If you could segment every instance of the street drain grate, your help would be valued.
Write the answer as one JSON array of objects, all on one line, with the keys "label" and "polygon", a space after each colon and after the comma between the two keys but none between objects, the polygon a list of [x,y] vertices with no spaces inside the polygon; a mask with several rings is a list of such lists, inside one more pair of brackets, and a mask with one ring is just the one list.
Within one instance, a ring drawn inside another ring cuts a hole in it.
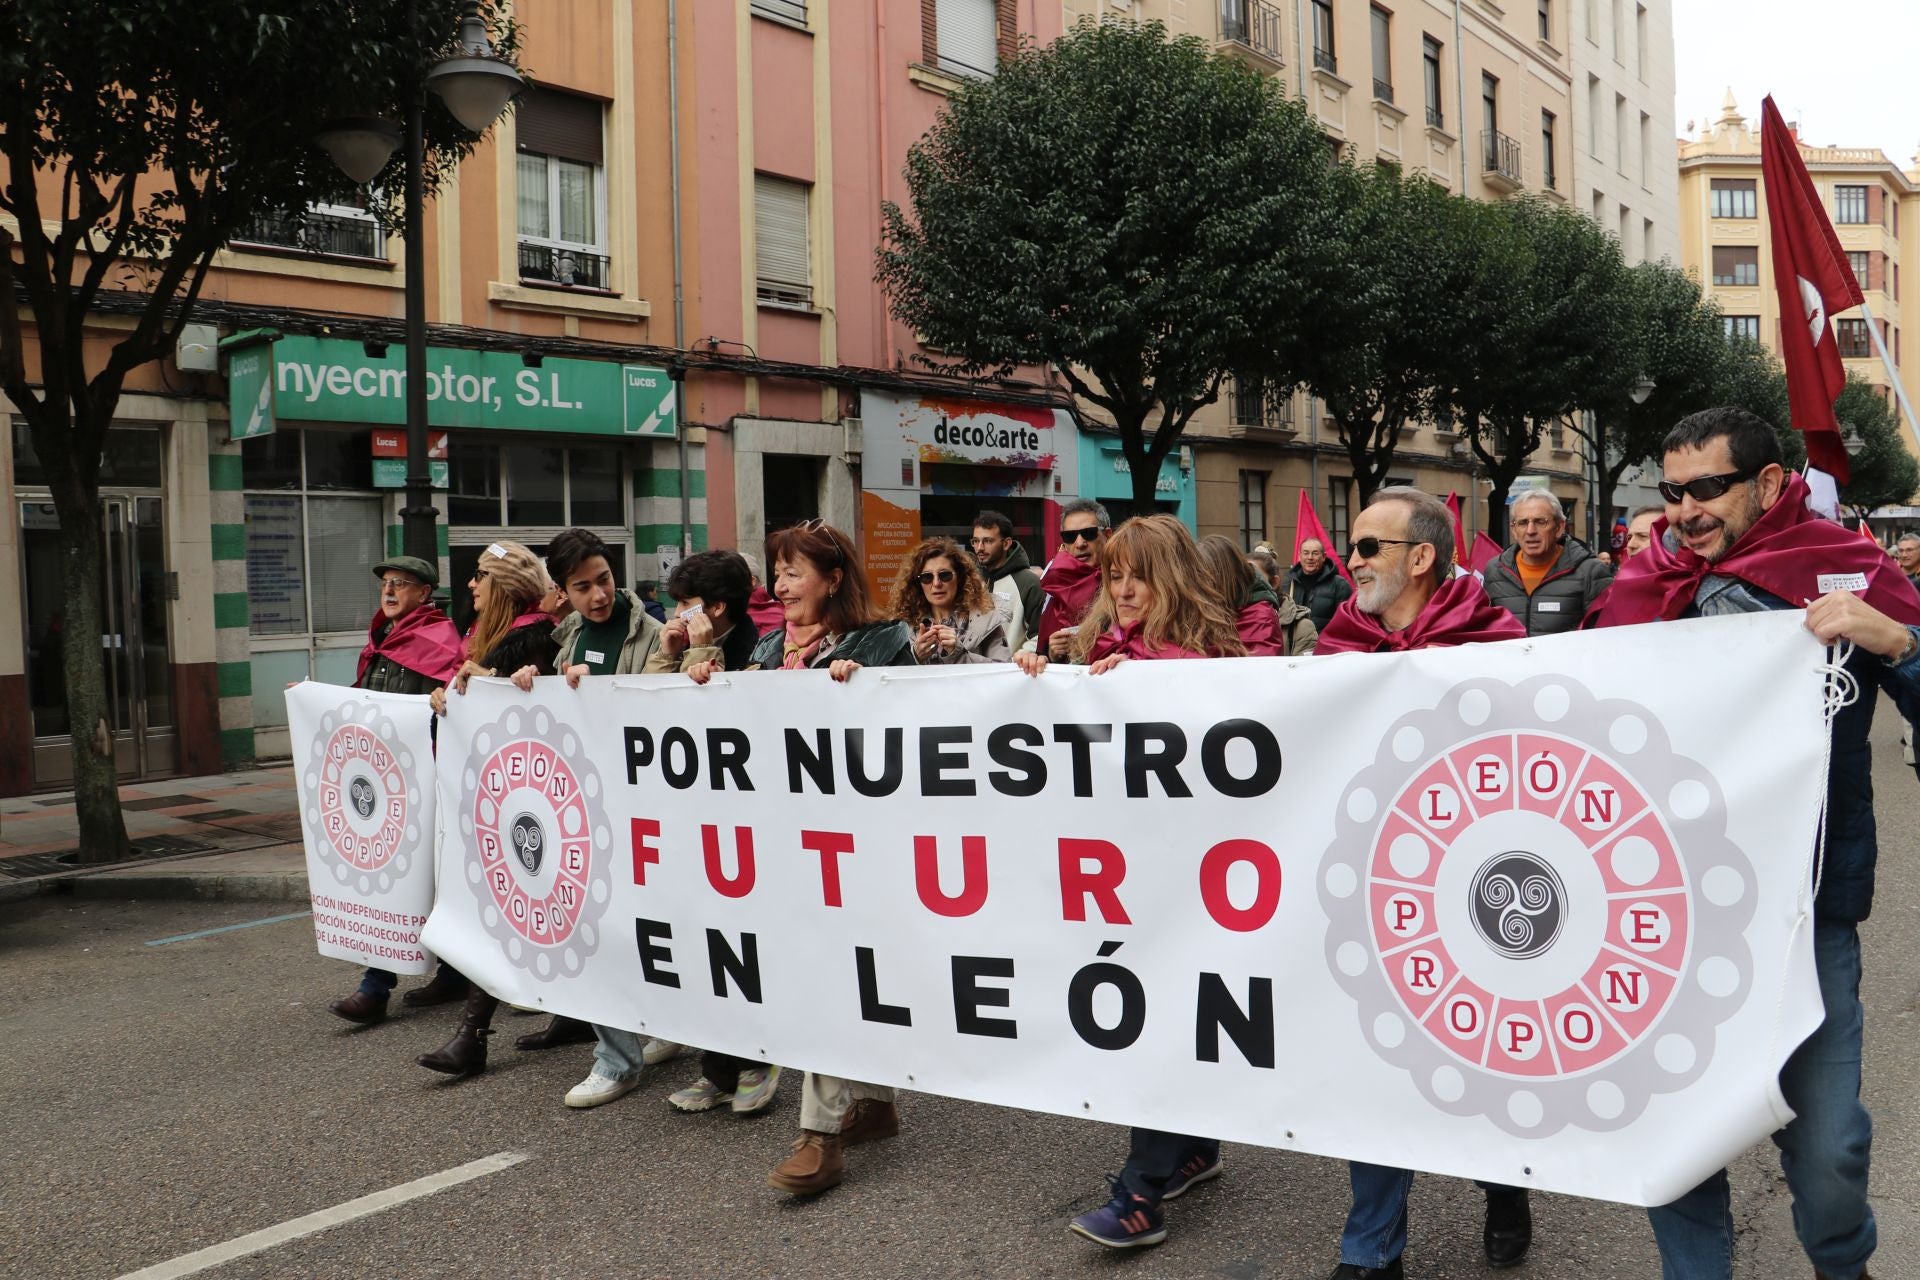
[{"label": "street drain grate", "polygon": [[[0,877],[21,880],[69,872],[79,869],[79,856],[77,848],[49,853],[18,856],[0,860]],[[130,842],[130,858],[121,863],[89,865],[85,869],[91,871],[145,860],[214,851],[215,845],[174,835],[156,835],[138,838]]]}]

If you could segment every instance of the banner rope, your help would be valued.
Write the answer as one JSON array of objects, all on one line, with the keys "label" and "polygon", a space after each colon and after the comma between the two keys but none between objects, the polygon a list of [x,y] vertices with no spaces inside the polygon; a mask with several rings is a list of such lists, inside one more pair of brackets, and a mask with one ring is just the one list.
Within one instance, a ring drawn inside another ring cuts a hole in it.
[{"label": "banner rope", "polygon": [[[1857,701],[1860,693],[1859,681],[1847,667],[1854,650],[1853,641],[1844,638],[1828,649],[1828,661],[1818,669],[1823,677],[1823,720],[1828,730],[1824,737],[1823,752],[1823,777],[1831,769],[1832,722],[1839,712]],[[1823,879],[1828,825],[1824,801],[1820,817],[1814,872],[1811,890],[1812,897],[1816,899]]]}]

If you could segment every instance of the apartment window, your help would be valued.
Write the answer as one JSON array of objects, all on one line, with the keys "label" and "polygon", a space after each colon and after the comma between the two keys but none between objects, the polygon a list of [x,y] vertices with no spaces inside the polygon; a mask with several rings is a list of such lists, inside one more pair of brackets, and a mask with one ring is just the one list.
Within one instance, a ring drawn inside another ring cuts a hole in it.
[{"label": "apartment window", "polygon": [[1592,216],[1595,223],[1604,226],[1606,217],[1606,197],[1604,192],[1596,190],[1593,194],[1593,203]]},{"label": "apartment window", "polygon": [[1637,77],[1644,83],[1648,81],[1647,68],[1647,51],[1649,46],[1648,27],[1648,11],[1645,5],[1636,5],[1636,37],[1635,60]]},{"label": "apartment window", "polygon": [[1891,203],[1891,231],[1894,238],[1898,239],[1900,233],[1899,220],[1899,211],[1900,205],[1897,199]]},{"label": "apartment window", "polygon": [[1752,179],[1713,179],[1710,183],[1710,216],[1714,218],[1735,219],[1753,219],[1757,217],[1756,181]]},{"label": "apartment window", "polygon": [[1326,548],[1328,556],[1345,555],[1350,525],[1349,514],[1349,498],[1351,483],[1350,478],[1334,476],[1329,478],[1329,493],[1327,531],[1333,545]]},{"label": "apartment window", "polygon": [[1712,251],[1712,283],[1716,286],[1757,286],[1759,282],[1758,269],[1758,249],[1753,246],[1713,246]]},{"label": "apartment window", "polygon": [[1841,224],[1865,224],[1868,220],[1868,188],[1863,185],[1838,185],[1835,189],[1835,221]]},{"label": "apartment window", "polygon": [[603,105],[594,99],[536,88],[524,95],[516,112],[518,271],[521,280],[572,287],[610,290],[603,134]]},{"label": "apartment window", "polygon": [[1643,219],[1642,233],[1642,260],[1652,259],[1654,255],[1655,235],[1655,225],[1652,219]]},{"label": "apartment window", "polygon": [[1632,226],[1631,212],[1628,206],[1620,205],[1618,209],[1618,236],[1623,256],[1632,261],[1630,233]]},{"label": "apartment window", "polygon": [[1872,355],[1871,339],[1864,318],[1844,318],[1836,321],[1836,335],[1840,357],[1851,359],[1866,358]]},{"label": "apartment window", "polygon": [[1624,31],[1622,15],[1622,0],[1611,0],[1610,22],[1614,61],[1624,66],[1625,62],[1624,51]]},{"label": "apartment window", "polygon": [[1652,171],[1653,150],[1651,120],[1650,115],[1643,112],[1639,116],[1640,173],[1642,186],[1647,188]]},{"label": "apartment window", "polygon": [[1232,380],[1229,408],[1232,425],[1247,427],[1260,427],[1266,425],[1268,389],[1262,378],[1235,375]]},{"label": "apartment window", "polygon": [[1482,81],[1482,91],[1484,128],[1491,133],[1497,133],[1499,128],[1498,108],[1499,92],[1499,83],[1498,78],[1483,72]]},{"label": "apartment window", "polygon": [[939,68],[951,74],[976,78],[989,78],[996,72],[998,56],[998,32],[995,0],[934,0],[937,58]]},{"label": "apartment window", "polygon": [[1759,317],[1755,315],[1723,315],[1721,319],[1724,334],[1728,337],[1743,339],[1757,343],[1759,339]]},{"label": "apartment window", "polygon": [[1240,538],[1243,549],[1250,550],[1257,544],[1267,539],[1266,491],[1270,476],[1270,472],[1241,470],[1239,474],[1239,518]]},{"label": "apartment window", "polygon": [[1334,24],[1333,0],[1312,0],[1312,23],[1314,64],[1316,68],[1337,74],[1337,65]]},{"label": "apartment window", "polygon": [[256,219],[233,235],[234,243],[287,248],[318,255],[386,259],[385,235],[373,217],[362,207],[349,204],[315,203],[309,205],[303,216],[274,213]]},{"label": "apartment window", "polygon": [[1585,32],[1587,40],[1597,45],[1599,41],[1598,24],[1599,0],[1584,0],[1584,4],[1586,17]]},{"label": "apartment window", "polygon": [[1538,37],[1541,42],[1552,43],[1551,0],[1538,0],[1537,10],[1538,28]]},{"label": "apartment window", "polygon": [[1551,112],[1544,109],[1541,113],[1541,132],[1543,167],[1543,185],[1550,189],[1557,188],[1557,157],[1555,139],[1556,116]]},{"label": "apartment window", "polygon": [[1862,288],[1866,288],[1871,274],[1871,254],[1866,251],[1848,251],[1846,256],[1853,275]]},{"label": "apartment window", "polygon": [[1444,117],[1442,86],[1442,44],[1430,36],[1424,36],[1423,41],[1423,60],[1426,114],[1428,126],[1434,128],[1444,128]]},{"label": "apartment window", "polygon": [[1588,81],[1589,108],[1587,115],[1589,130],[1589,154],[1598,160],[1601,154],[1601,142],[1600,123],[1603,94],[1601,82],[1597,77],[1590,74]]},{"label": "apartment window", "polygon": [[755,177],[756,255],[756,295],[759,300],[776,304],[810,306],[812,302],[809,214],[810,185],[758,173]]},{"label": "apartment window", "polygon": [[1628,105],[1623,95],[1616,94],[1615,109],[1616,133],[1616,169],[1623,177],[1628,174],[1627,161],[1628,135],[1627,121],[1628,117]]},{"label": "apartment window", "polygon": [[1372,54],[1373,66],[1373,92],[1376,99],[1389,103],[1394,101],[1391,58],[1391,13],[1376,6],[1371,9]]},{"label": "apartment window", "polygon": [[750,9],[753,13],[804,27],[807,21],[807,11],[806,0],[751,0]]},{"label": "apartment window", "polygon": [[1897,302],[1900,297],[1900,266],[1896,263],[1891,266],[1892,299]]}]

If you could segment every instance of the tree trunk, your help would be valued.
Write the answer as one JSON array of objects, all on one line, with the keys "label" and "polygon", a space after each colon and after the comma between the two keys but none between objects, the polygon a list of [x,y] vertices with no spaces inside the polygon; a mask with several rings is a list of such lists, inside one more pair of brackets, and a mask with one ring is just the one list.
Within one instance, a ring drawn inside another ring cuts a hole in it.
[{"label": "tree trunk", "polygon": [[82,864],[104,864],[126,859],[128,842],[118,796],[102,638],[102,518],[97,493],[92,486],[56,476],[52,494],[61,530],[63,548],[64,664],[76,811],[79,830],[78,861]]},{"label": "tree trunk", "polygon": [[1130,421],[1117,421],[1124,456],[1128,463],[1135,515],[1153,514],[1157,509],[1157,482],[1159,468],[1169,450],[1162,450],[1156,455],[1145,429],[1146,415],[1144,411]]}]

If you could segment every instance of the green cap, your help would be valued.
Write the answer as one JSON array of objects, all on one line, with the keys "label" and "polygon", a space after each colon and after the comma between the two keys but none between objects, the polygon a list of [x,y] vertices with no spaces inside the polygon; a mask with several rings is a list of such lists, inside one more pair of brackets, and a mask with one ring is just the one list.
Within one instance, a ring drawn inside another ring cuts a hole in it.
[{"label": "green cap", "polygon": [[412,576],[431,587],[438,587],[438,578],[436,569],[423,559],[409,556],[396,556],[384,560],[373,566],[373,572],[376,577],[382,576],[390,569],[402,572]]}]

